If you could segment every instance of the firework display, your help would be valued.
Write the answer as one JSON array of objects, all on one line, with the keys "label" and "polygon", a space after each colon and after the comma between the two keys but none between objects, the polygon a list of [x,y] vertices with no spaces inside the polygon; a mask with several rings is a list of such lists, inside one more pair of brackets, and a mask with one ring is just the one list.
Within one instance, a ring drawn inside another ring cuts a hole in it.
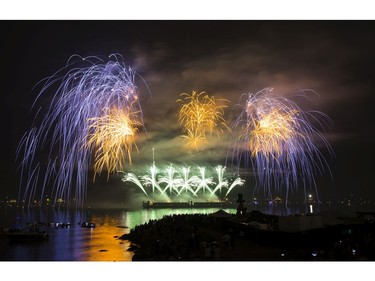
[{"label": "firework display", "polygon": [[311,186],[316,188],[315,175],[324,171],[329,166],[317,146],[318,142],[331,152],[331,147],[319,129],[328,126],[331,120],[324,114],[320,112],[303,110],[294,102],[283,97],[272,95],[272,89],[268,88],[253,94],[248,94],[240,115],[233,125],[234,137],[234,148],[233,159],[248,167],[251,162],[257,182],[257,188],[263,188],[267,197],[272,198],[272,194],[285,189],[287,199],[289,191],[302,186],[306,192],[306,188]]},{"label": "firework display", "polygon": [[[212,169],[210,169],[216,173],[216,182],[213,176],[209,176],[205,173],[207,172],[206,167],[200,167],[192,168],[189,166],[180,166],[176,169],[172,164],[159,170],[157,168],[154,163],[149,169],[146,174],[138,177],[133,173],[124,173],[122,180],[124,182],[131,182],[135,184],[147,195],[159,194],[169,199],[174,197],[178,197],[187,194],[193,197],[197,197],[206,194],[210,196],[227,196],[235,186],[240,186],[244,184],[244,180],[238,177],[231,181],[225,178],[224,174],[226,167],[219,165]],[[225,189],[225,193],[221,194],[223,188]]]},{"label": "firework display", "polygon": [[105,115],[88,119],[89,125],[89,133],[86,145],[89,150],[95,150],[94,175],[99,174],[105,167],[109,175],[123,169],[125,160],[128,159],[129,163],[131,163],[131,155],[133,147],[137,148],[135,141],[135,137],[138,130],[142,125],[138,120],[132,120],[133,116],[137,114],[137,112],[132,112],[130,113],[116,108],[110,109],[104,109]]},{"label": "firework display", "polygon": [[[74,55],[70,58],[66,66],[40,82],[41,89],[33,105],[36,115],[31,129],[23,135],[17,149],[17,158],[20,158],[21,184],[20,194],[22,200],[30,202],[36,198],[42,199],[47,189],[54,202],[61,199],[82,207],[86,195],[89,175],[93,174],[93,182],[103,171],[107,171],[107,181],[111,174],[131,170],[127,168],[132,162],[132,154],[135,149],[138,153],[137,136],[144,127],[142,108],[135,83],[136,74],[132,69],[125,66],[121,56],[111,55],[106,63],[97,57],[82,57]],[[202,143],[210,142],[209,136],[215,134],[219,137],[226,130],[230,131],[232,155],[228,154],[225,166],[219,165],[212,169],[200,165],[193,169],[189,166],[167,166],[159,171],[154,162],[144,175],[138,177],[135,173],[125,172],[122,181],[134,183],[146,195],[159,195],[169,198],[188,195],[194,197],[204,195],[225,197],[237,186],[244,185],[244,180],[238,177],[230,181],[224,177],[225,167],[237,162],[238,172],[243,169],[254,175],[256,182],[255,190],[263,189],[266,197],[272,199],[274,195],[285,191],[287,199],[290,191],[303,188],[305,194],[308,187],[316,188],[316,175],[324,172],[328,164],[319,148],[327,149],[329,153],[333,152],[321,129],[329,126],[331,121],[325,114],[317,111],[304,110],[290,99],[272,94],[272,88],[266,88],[254,94],[241,95],[247,99],[240,106],[241,110],[235,119],[230,129],[223,115],[228,99],[218,99],[203,92],[182,93],[177,101],[181,106],[179,110],[179,121],[182,126],[182,137],[186,140],[185,144],[200,150]],[[226,141],[219,145],[227,145]]]},{"label": "firework display", "polygon": [[131,161],[130,155],[135,142],[134,138],[138,128],[143,126],[142,112],[135,83],[136,74],[131,68],[127,68],[119,55],[110,55],[107,63],[96,57],[86,57],[72,56],[66,66],[41,82],[42,88],[34,103],[33,108],[43,98],[49,101],[48,105],[41,104],[38,108],[33,126],[22,138],[17,151],[17,157],[21,158],[21,183],[23,200],[30,200],[38,196],[43,196],[45,188],[49,185],[53,186],[54,199],[74,200],[76,205],[81,205],[86,195],[87,180],[90,165],[94,159],[94,175],[101,172],[103,166],[107,169],[108,173],[115,172],[117,168],[122,168],[126,160]]},{"label": "firework display", "polygon": [[207,136],[212,134],[215,130],[218,136],[223,132],[223,128],[229,129],[226,124],[226,122],[223,117],[225,105],[218,105],[216,101],[227,102],[227,100],[222,99],[217,101],[214,96],[209,97],[205,92],[198,93],[193,91],[191,95],[184,93],[180,95],[185,98],[176,101],[182,103],[179,113],[179,120],[183,127],[182,132],[185,133],[181,136],[187,140],[187,145],[191,145],[197,149],[199,145],[207,140]]}]

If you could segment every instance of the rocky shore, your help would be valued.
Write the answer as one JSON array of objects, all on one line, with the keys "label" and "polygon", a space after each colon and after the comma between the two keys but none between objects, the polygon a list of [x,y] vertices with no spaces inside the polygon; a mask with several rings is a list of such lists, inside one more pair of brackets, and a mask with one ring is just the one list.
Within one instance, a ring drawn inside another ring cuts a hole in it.
[{"label": "rocky shore", "polygon": [[128,234],[123,235],[120,239],[130,240],[133,244],[129,249],[134,251],[133,261],[213,261],[226,260],[230,261],[243,260],[267,260],[271,257],[277,260],[280,256],[280,250],[271,248],[264,247],[259,251],[260,246],[244,238],[232,228],[223,229],[223,218],[217,218],[206,215],[194,214],[196,215],[179,215],[167,216],[160,220],[151,221],[144,225],[137,227]]},{"label": "rocky shore", "polygon": [[333,228],[322,228],[309,231],[290,233],[268,230],[262,230],[254,225],[254,217],[271,225],[275,222],[276,216],[269,216],[257,213],[253,213],[240,217],[232,215],[220,216],[199,214],[187,215],[171,215],[159,220],[152,220],[145,224],[136,227],[128,234],[122,235],[119,239],[132,241],[129,250],[134,252],[133,261],[272,261],[295,260],[299,261],[320,260],[340,261],[345,260],[375,260],[375,240],[374,225],[363,224],[341,226]]}]

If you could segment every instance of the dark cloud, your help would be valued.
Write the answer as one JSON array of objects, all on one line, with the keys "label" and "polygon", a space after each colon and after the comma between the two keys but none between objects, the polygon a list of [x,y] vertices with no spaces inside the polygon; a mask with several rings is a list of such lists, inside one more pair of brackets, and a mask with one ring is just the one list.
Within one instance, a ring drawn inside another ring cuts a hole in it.
[{"label": "dark cloud", "polygon": [[[330,128],[324,133],[338,155],[336,159],[345,162],[345,153],[352,162],[361,163],[367,167],[373,166],[371,150],[375,130],[372,121],[374,85],[372,75],[375,43],[373,37],[375,25],[374,21],[64,21],[34,21],[6,21],[2,23],[1,35],[4,40],[1,49],[3,68],[8,70],[1,76],[3,113],[3,119],[9,135],[3,171],[14,173],[13,168],[8,168],[10,162],[14,163],[14,153],[17,142],[28,127],[32,116],[27,114],[36,93],[31,90],[37,82],[61,68],[72,54],[107,56],[111,53],[120,53],[128,64],[140,75],[137,79],[147,133],[141,132],[138,142],[139,153],[134,152],[133,166],[151,164],[153,146],[155,150],[155,157],[161,162],[169,161],[215,163],[224,161],[228,153],[229,133],[219,138],[212,136],[207,144],[201,147],[198,152],[185,147],[181,134],[181,126],[178,121],[179,99],[181,93],[202,92],[228,100],[229,104],[225,111],[225,117],[230,123],[236,116],[235,104],[240,103],[241,94],[258,91],[267,87],[274,87],[274,93],[301,102],[301,106],[326,113],[333,122]],[[361,182],[370,182],[370,177],[364,174],[363,169],[349,169],[345,164],[332,161],[335,178],[341,178],[350,173],[353,183],[358,176],[365,177]],[[309,102],[295,98],[301,89],[308,89]],[[17,176],[10,180],[4,180],[3,185],[15,187]]]},{"label": "dark cloud", "polygon": [[[164,151],[168,147],[167,153],[173,158],[183,150],[183,142],[178,136],[179,131],[178,116],[179,105],[176,101],[182,92],[202,91],[220,98],[224,98],[230,101],[226,116],[230,116],[234,106],[239,102],[242,93],[256,92],[267,87],[273,87],[276,94],[306,103],[307,108],[317,110],[327,111],[333,115],[337,112],[336,107],[341,104],[366,99],[369,95],[369,86],[355,81],[348,83],[348,69],[364,62],[363,56],[369,55],[368,49],[363,53],[359,52],[356,44],[343,44],[346,42],[344,30],[338,30],[327,24],[326,29],[322,23],[315,24],[318,28],[314,29],[314,24],[308,25],[304,29],[288,22],[285,28],[276,26],[276,23],[267,24],[262,34],[257,37],[245,37],[237,40],[235,44],[229,44],[210,46],[210,52],[204,51],[208,48],[203,46],[199,52],[200,44],[194,46],[197,50],[195,55],[190,55],[189,59],[176,57],[174,63],[176,67],[171,72],[170,59],[177,53],[168,42],[157,42],[151,50],[139,49],[135,52],[136,56],[137,68],[143,71],[144,79],[150,82],[153,98],[149,103],[144,105],[146,120],[150,119],[148,131],[155,139],[155,146],[160,146],[159,151]],[[336,141],[353,135],[345,130],[340,131],[333,127],[325,134],[330,141]],[[227,139],[213,140],[212,146],[221,148],[216,153],[226,154],[222,147],[227,144]],[[303,88],[310,99],[300,100],[295,97]],[[202,161],[208,156],[204,153],[200,153]],[[164,135],[160,142],[159,135]],[[247,21],[243,25],[250,25]]]}]

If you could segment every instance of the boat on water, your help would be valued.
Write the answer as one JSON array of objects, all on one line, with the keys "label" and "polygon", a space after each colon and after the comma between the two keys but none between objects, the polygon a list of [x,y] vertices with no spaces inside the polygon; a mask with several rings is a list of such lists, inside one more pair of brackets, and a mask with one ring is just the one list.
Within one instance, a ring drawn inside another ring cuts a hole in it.
[{"label": "boat on water", "polygon": [[83,222],[81,225],[81,227],[88,228],[95,228],[96,227],[95,223],[87,222]]}]

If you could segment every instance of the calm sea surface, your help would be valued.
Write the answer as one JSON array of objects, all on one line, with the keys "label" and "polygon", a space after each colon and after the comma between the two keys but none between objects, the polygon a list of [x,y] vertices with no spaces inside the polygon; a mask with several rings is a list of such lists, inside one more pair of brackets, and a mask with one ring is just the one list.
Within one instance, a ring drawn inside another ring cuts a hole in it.
[{"label": "calm sea surface", "polygon": [[[39,229],[46,231],[49,235],[49,240],[45,241],[10,241],[8,238],[0,237],[0,261],[131,261],[133,254],[128,249],[130,242],[117,239],[122,235],[128,232],[137,225],[144,224],[150,220],[159,219],[166,215],[177,214],[188,214],[199,213],[208,214],[216,211],[219,209],[170,209],[140,210],[128,211],[117,209],[106,210],[102,209],[97,209],[74,211],[46,209],[25,209],[8,208],[0,210],[0,226],[4,228],[11,228],[24,227],[29,223],[38,222],[44,225],[39,225]],[[68,223],[72,226],[63,228],[46,225],[52,223]],[[81,227],[81,222],[93,222],[97,226],[94,228],[85,228]],[[224,209],[230,213],[234,213],[236,209]]]},{"label": "calm sea surface", "polygon": [[[130,211],[118,209],[100,209],[78,210],[35,209],[1,208],[0,213],[0,227],[7,228],[25,227],[27,223],[37,222],[46,224],[38,227],[49,234],[49,241],[11,241],[7,238],[0,236],[0,261],[131,261],[133,254],[128,249],[130,242],[117,239],[122,235],[129,232],[133,228],[150,220],[159,219],[166,215],[179,214],[191,214],[195,213],[208,214],[216,212],[218,208],[198,209],[143,209]],[[286,208],[282,206],[255,206],[251,209],[257,209],[265,213],[281,215],[306,212],[306,207]],[[55,227],[47,226],[48,223],[70,223],[71,227]],[[95,222],[96,228],[84,228],[80,226],[82,222]],[[224,209],[229,213],[235,213],[236,209]]]}]

